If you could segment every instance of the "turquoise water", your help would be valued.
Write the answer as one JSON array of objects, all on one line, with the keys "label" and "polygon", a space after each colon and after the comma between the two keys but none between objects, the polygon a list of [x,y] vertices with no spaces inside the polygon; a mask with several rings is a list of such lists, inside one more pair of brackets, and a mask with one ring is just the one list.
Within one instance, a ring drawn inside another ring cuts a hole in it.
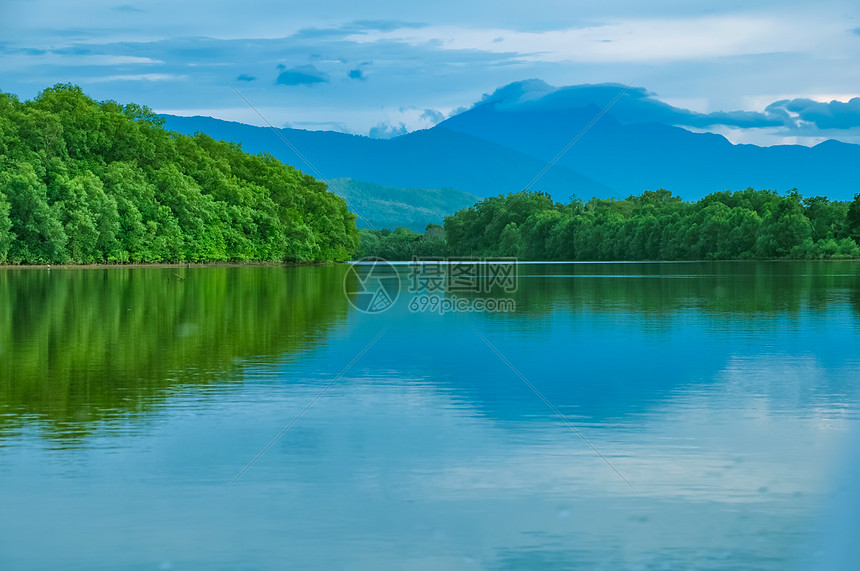
[{"label": "turquoise water", "polygon": [[854,263],[520,264],[516,291],[487,293],[515,301],[515,311],[410,312],[409,266],[397,265],[402,287],[393,306],[377,313],[362,313],[346,299],[367,267],[0,270],[0,569],[233,569],[758,569],[857,568],[857,467],[860,379],[860,265]]}]

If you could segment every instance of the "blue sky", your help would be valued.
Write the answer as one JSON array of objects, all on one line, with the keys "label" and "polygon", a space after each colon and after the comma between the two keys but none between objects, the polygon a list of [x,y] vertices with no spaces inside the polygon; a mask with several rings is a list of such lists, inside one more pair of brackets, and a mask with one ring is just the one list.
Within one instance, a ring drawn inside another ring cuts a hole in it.
[{"label": "blue sky", "polygon": [[54,82],[75,82],[94,98],[143,103],[160,112],[205,115],[257,124],[262,122],[225,83],[232,82],[273,124],[386,136],[428,126],[512,82],[537,78],[557,87],[589,83],[632,83],[663,101],[699,115],[747,111],[773,116],[773,109],[792,120],[741,125],[735,120],[688,127],[723,133],[736,142],[813,144],[828,137],[860,143],[860,98],[860,57],[860,3],[844,1],[798,2],[794,1],[722,2],[719,8],[683,0],[574,2],[550,0],[475,2],[440,0],[429,4],[385,0],[369,1],[275,2],[270,0],[125,3],[45,0],[4,0],[0,6],[0,89],[29,99]]}]

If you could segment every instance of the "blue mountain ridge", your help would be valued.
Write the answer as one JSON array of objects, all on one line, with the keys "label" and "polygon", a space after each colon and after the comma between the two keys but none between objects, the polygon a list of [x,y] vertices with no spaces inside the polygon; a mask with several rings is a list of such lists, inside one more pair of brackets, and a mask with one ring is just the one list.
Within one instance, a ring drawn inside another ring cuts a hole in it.
[{"label": "blue mountain ridge", "polygon": [[835,200],[851,200],[860,189],[856,166],[860,164],[860,145],[829,140],[812,147],[797,145],[758,146],[747,144],[733,144],[721,135],[691,131],[669,123],[680,122],[690,125],[707,125],[717,114],[741,125],[762,119],[754,113],[702,114],[672,107],[638,89],[632,89],[600,115],[620,89],[615,85],[579,86],[557,89],[535,80],[507,85],[470,108],[428,129],[385,140],[334,132],[280,129],[281,134],[297,148],[313,167],[291,150],[272,129],[202,117],[164,116],[167,128],[189,134],[199,130],[215,138],[241,143],[244,150],[254,153],[265,152],[314,176],[341,177],[392,187],[453,188],[484,197],[522,190],[573,140],[575,144],[530,188],[547,192],[559,201],[570,197],[623,197],[663,187],[690,201],[712,192],[752,188],[786,191],[796,188],[805,196],[823,195]]},{"label": "blue mountain ridge", "polygon": [[[557,163],[562,166],[575,170],[612,188],[616,196],[638,194],[647,189],[665,188],[687,199],[697,199],[711,192],[725,190],[739,190],[749,187],[786,191],[796,187],[805,196],[820,195],[833,199],[850,200],[860,189],[860,182],[856,175],[856,165],[860,165],[860,146],[831,140],[812,147],[785,145],[762,147],[746,144],[734,145],[723,136],[711,133],[697,133],[675,126],[657,123],[639,123],[621,124],[609,111],[593,124]],[[498,110],[496,104],[490,102],[449,119],[436,126],[476,136],[548,161],[599,114],[601,108],[591,105],[576,109],[550,110]]]},{"label": "blue mountain ridge", "polygon": [[[311,131],[292,129],[280,129],[281,134],[302,154],[300,158],[272,129],[204,117],[186,117],[163,115],[166,128],[187,134],[200,131],[214,138],[241,143],[243,150],[253,153],[268,152],[280,160],[316,177],[325,179],[348,178],[389,187],[452,188],[481,196],[520,191],[544,168],[546,162],[516,150],[467,134],[438,127],[414,132],[392,139],[377,139],[328,131]],[[574,192],[585,195],[607,195],[613,192],[610,188],[565,167],[554,169],[541,179],[540,189],[564,198]]]}]

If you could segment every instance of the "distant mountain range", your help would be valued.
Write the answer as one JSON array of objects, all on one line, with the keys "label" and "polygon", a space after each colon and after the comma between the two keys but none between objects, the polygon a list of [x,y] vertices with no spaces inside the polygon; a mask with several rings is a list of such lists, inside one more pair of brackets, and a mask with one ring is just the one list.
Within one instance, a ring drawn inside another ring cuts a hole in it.
[{"label": "distant mountain range", "polygon": [[622,197],[664,187],[688,201],[715,191],[755,188],[787,191],[795,187],[805,196],[820,195],[847,201],[860,191],[857,167],[860,163],[860,146],[831,140],[812,147],[789,145],[765,147],[743,144],[737,146],[718,134],[693,132],[675,125],[706,126],[716,118],[742,126],[753,114],[700,114],[667,105],[638,88],[624,93],[604,114],[599,114],[623,87],[611,85],[584,86],[556,89],[538,81],[511,83],[470,108],[428,129],[385,140],[333,132],[283,129],[279,130],[313,166],[294,153],[271,129],[203,117],[164,116],[168,128],[189,134],[200,130],[215,138],[238,142],[250,153],[266,152],[315,176],[350,179],[376,184],[364,188],[370,201],[379,187],[387,187],[385,200],[391,201],[393,189],[402,188],[402,204],[410,204],[418,189],[455,189],[481,197],[523,190],[576,136],[582,134],[563,156],[530,187],[566,201],[570,197]]},{"label": "distant mountain range", "polygon": [[[188,134],[201,131],[215,138],[241,143],[244,151],[254,153],[265,152],[312,175],[328,178],[349,178],[373,183],[388,187],[454,188],[480,196],[487,196],[521,190],[546,165],[546,161],[475,136],[438,126],[431,129],[418,131],[391,139],[377,139],[328,131],[312,131],[293,129],[280,129],[281,134],[294,145],[313,166],[297,155],[269,128],[224,121],[206,117],[185,117],[164,115],[167,128]],[[565,197],[577,188],[584,195],[608,195],[612,189],[564,167],[555,167],[541,181],[541,189]]]}]

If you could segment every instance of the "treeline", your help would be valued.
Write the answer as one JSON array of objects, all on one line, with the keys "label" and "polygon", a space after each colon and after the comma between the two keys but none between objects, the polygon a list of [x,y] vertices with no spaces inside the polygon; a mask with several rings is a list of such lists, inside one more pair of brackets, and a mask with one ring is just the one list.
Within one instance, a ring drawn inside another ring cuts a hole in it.
[{"label": "treeline", "polygon": [[146,107],[91,99],[73,85],[58,85],[42,92],[34,100],[21,102],[13,95],[0,92],[0,263],[98,263],[257,260],[324,261],[350,259],[359,244],[355,218],[342,199],[328,192],[325,184],[266,155],[250,156],[234,144],[216,141],[201,133],[190,137],[163,129],[163,121]]},{"label": "treeline", "polygon": [[624,199],[574,199],[567,204],[555,202],[545,193],[525,192],[487,198],[446,218],[443,228],[431,228],[423,235],[401,228],[391,231],[362,230],[360,255],[398,260],[429,256],[510,256],[532,260],[674,260],[794,258],[805,259],[860,258],[860,194],[851,202],[831,201],[824,197],[803,198],[796,190],[782,196],[775,191],[746,189],[742,191],[713,193],[695,202],[687,202],[665,190],[651,191]]}]

